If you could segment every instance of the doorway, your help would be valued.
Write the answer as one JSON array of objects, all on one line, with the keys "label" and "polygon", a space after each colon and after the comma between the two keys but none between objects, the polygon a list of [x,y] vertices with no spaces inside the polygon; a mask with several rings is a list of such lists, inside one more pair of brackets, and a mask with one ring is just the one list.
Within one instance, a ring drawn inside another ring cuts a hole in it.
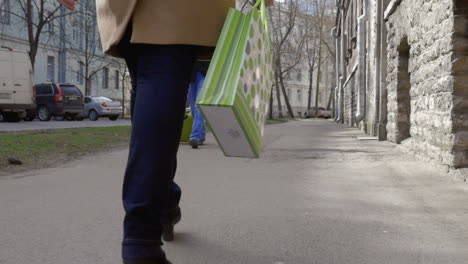
[{"label": "doorway", "polygon": [[411,97],[410,93],[411,87],[409,68],[410,47],[408,42],[408,38],[406,36],[401,42],[398,51],[399,58],[398,61],[398,72],[397,95],[397,103],[398,107],[397,116],[397,134],[396,143],[400,144],[403,141],[411,137]]}]

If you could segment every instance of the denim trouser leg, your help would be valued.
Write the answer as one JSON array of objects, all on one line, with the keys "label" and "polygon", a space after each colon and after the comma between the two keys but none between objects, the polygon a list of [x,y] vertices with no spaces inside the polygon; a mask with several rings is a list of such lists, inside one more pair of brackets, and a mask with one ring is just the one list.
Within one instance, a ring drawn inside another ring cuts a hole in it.
[{"label": "denim trouser leg", "polygon": [[192,46],[170,45],[166,46],[158,45],[142,45],[136,44],[131,46],[126,58],[132,81],[132,131],[127,168],[125,174],[123,189],[123,203],[125,211],[123,247],[122,253],[124,258],[152,258],[152,247],[161,245],[162,222],[168,209],[178,206],[181,194],[180,188],[174,181],[177,163],[176,159],[185,111],[185,107],[188,84],[196,53],[196,47]]},{"label": "denim trouser leg", "polygon": [[203,74],[196,72],[196,81],[190,84],[189,97],[189,101],[193,119],[193,124],[192,131],[190,139],[192,140],[194,139],[200,142],[204,142],[206,135],[204,123],[204,119],[200,111],[196,105],[196,101],[199,94],[203,86],[204,80],[205,78]]}]

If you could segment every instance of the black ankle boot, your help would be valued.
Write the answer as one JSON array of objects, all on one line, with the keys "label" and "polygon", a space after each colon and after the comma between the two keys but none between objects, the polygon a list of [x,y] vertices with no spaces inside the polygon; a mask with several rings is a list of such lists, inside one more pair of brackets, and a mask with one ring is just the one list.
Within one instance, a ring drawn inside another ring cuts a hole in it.
[{"label": "black ankle boot", "polygon": [[168,259],[167,261],[166,255],[164,251],[161,246],[163,242],[154,241],[154,244],[147,245],[137,240],[128,240],[123,242],[122,250],[123,264],[172,264]]},{"label": "black ankle boot", "polygon": [[163,222],[163,226],[162,239],[169,242],[174,240],[174,227],[181,219],[181,210],[179,206],[177,206],[177,207],[169,211],[167,219]]}]

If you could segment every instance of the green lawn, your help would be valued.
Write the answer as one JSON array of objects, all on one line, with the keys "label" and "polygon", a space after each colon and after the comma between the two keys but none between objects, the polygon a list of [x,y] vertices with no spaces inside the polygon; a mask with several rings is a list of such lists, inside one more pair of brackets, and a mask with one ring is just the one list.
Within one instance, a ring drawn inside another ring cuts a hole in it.
[{"label": "green lawn", "polygon": [[[49,130],[0,133],[0,175],[7,175],[15,172],[19,172],[36,168],[41,168],[59,165],[87,154],[105,151],[128,145],[131,127],[125,127],[84,128],[63,129]],[[24,163],[21,165],[9,165],[8,159],[12,157],[20,160]],[[280,120],[267,120],[266,124],[276,124],[288,122],[285,118]]]},{"label": "green lawn", "polygon": [[[18,132],[14,133],[0,133],[0,175],[23,170],[33,167],[47,167],[69,161],[85,154],[109,150],[118,147],[123,147],[127,145],[130,137],[130,127],[106,127],[104,128],[81,128]],[[14,157],[22,161],[23,165],[20,166],[8,164],[8,157]]]}]

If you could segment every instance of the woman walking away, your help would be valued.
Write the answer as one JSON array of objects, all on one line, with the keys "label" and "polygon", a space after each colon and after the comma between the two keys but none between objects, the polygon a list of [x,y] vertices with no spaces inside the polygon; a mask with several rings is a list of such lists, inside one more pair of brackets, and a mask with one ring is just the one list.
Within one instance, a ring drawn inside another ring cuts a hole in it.
[{"label": "woman walking away", "polygon": [[[131,100],[132,122],[132,131],[128,161],[123,186],[123,203],[125,211],[122,250],[123,264],[170,264],[161,248],[162,242],[161,236],[167,240],[172,240],[173,225],[181,218],[179,205],[181,190],[174,180],[177,163],[176,159],[185,111],[187,91],[194,62],[206,51],[211,51],[216,44],[229,8],[235,5],[233,0],[96,0],[97,19],[104,52],[109,55],[126,59],[132,82]],[[71,10],[79,9],[78,0],[56,0]]]}]

